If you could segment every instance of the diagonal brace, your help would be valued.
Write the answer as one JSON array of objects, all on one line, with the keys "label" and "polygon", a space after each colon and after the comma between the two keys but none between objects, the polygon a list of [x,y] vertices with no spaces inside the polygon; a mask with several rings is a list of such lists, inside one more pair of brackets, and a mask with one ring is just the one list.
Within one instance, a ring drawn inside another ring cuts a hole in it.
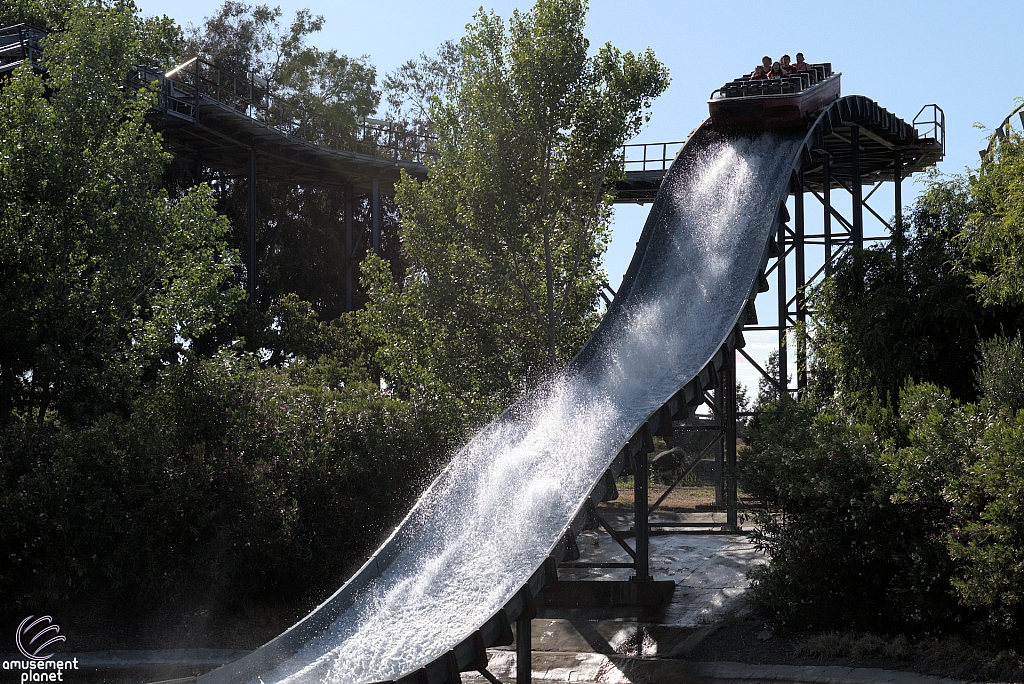
[{"label": "diagonal brace", "polygon": [[636,553],[628,544],[620,534],[601,516],[595,512],[595,516],[599,523],[612,538],[628,553],[631,558],[636,559]]},{"label": "diagonal brace", "polygon": [[657,509],[660,505],[669,495],[674,489],[696,466],[704,457],[711,447],[715,446],[724,438],[724,430],[723,433],[715,437],[684,470],[680,473],[678,477],[648,510],[649,514]]}]

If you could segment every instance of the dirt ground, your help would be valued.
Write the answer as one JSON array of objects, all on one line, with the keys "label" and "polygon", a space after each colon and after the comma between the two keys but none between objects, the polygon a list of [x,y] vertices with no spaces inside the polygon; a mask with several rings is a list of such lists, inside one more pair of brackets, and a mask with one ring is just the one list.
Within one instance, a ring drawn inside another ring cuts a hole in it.
[{"label": "dirt ground", "polygon": [[[714,486],[693,485],[688,486],[681,485],[676,487],[659,507],[659,510],[677,513],[705,511],[713,510],[715,500]],[[601,505],[613,509],[620,509],[631,512],[634,504],[633,490],[620,488],[618,498],[613,501],[605,502]],[[649,502],[652,506],[669,487],[659,484],[650,484],[649,489]]]},{"label": "dirt ground", "polygon": [[[673,489],[652,515],[655,519],[659,513],[674,514],[724,512],[725,506],[715,506],[715,491],[713,486],[700,484],[696,485],[680,485]],[[601,503],[599,508],[623,515],[632,515],[634,503],[633,490],[619,486],[618,499]],[[652,507],[667,489],[667,485],[652,483],[649,487],[649,503]],[[753,509],[758,503],[743,493],[739,492],[740,509]]]}]

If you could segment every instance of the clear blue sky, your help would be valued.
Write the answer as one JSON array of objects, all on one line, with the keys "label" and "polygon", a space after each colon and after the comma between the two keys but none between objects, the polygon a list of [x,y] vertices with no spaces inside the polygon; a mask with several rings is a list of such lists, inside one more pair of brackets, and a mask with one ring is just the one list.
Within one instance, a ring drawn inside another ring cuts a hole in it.
[{"label": "clear blue sky", "polygon": [[[937,103],[945,110],[947,121],[947,157],[939,169],[951,174],[977,164],[978,150],[984,148],[986,132],[972,128],[975,121],[993,129],[1024,94],[1024,55],[1019,37],[1024,33],[1024,4],[1021,0],[929,1],[860,0],[856,2],[759,2],[715,0],[700,3],[668,0],[592,0],[586,33],[593,47],[608,41],[622,50],[639,50],[650,46],[671,71],[672,85],[654,105],[651,122],[636,140],[646,142],[681,140],[707,116],[706,98],[721,83],[753,68],[762,55],[804,52],[808,61],[830,61],[843,75],[843,94],[864,94],[909,121],[925,103]],[[289,18],[296,9],[307,7],[326,18],[325,30],[310,41],[319,47],[353,55],[367,54],[382,74],[424,51],[432,53],[443,40],[459,38],[481,3],[464,0],[329,2],[322,0],[286,0],[278,3]],[[618,208],[613,243],[604,262],[614,287],[627,266],[648,209],[630,206]],[[136,0],[145,14],[168,14],[184,26],[199,23],[218,6],[217,0]],[[529,9],[530,2],[502,0],[483,4],[507,19],[513,8]],[[908,180],[904,185],[904,202],[910,204],[919,186]],[[750,385],[757,383],[749,369],[741,369],[741,375]],[[756,344],[755,357],[765,357],[767,344]]]}]

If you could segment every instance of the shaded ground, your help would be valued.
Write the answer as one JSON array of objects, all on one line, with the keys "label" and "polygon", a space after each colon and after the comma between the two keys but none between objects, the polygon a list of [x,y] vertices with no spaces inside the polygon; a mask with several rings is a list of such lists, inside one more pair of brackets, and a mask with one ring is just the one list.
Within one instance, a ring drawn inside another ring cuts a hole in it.
[{"label": "shaded ground", "polygon": [[755,664],[790,665],[830,665],[890,669],[975,681],[1024,682],[1024,659],[1014,652],[997,650],[982,644],[971,643],[959,637],[914,641],[896,637],[882,637],[851,633],[805,633],[773,634],[765,620],[750,612],[725,618],[714,632],[706,637],[685,659],[700,662],[728,661]]},{"label": "shaded ground", "polygon": [[[580,645],[565,640],[548,650],[571,650],[633,657],[651,655],[696,663],[732,662],[756,665],[829,666],[887,669],[978,681],[1024,682],[1024,660],[1015,653],[1001,652],[954,637],[938,641],[910,641],[897,637],[871,637],[860,634],[772,633],[767,621],[745,607],[745,569],[760,561],[743,549],[744,537],[669,534],[652,539],[652,573],[659,579],[676,579],[680,610],[666,610],[663,615],[602,615],[589,611],[568,620]],[[101,617],[84,604],[70,614],[54,615],[68,639],[63,652],[194,648],[251,650],[273,638],[306,614],[323,596],[304,605],[266,604],[241,607],[231,615],[211,615],[202,605],[198,594],[150,612],[146,620],[131,628],[114,616]],[[715,506],[714,487],[697,483],[675,488],[651,519],[706,521],[711,528],[724,522],[724,509]],[[619,499],[599,505],[604,516],[618,529],[627,533],[632,524],[633,491],[620,482]],[[582,555],[620,560],[621,551],[608,536],[592,530],[579,538]],[[631,570],[562,570],[562,577],[626,579]],[[0,627],[10,634],[24,616],[5,616]],[[668,487],[652,483],[650,498],[652,505]],[[541,621],[534,631],[535,649],[546,650],[539,641]],[[647,635],[662,643],[648,654]],[[728,562],[715,564],[712,558],[718,553]],[[623,638],[632,622],[635,636]]]},{"label": "shaded ground", "polygon": [[[713,509],[715,502],[715,492],[713,486],[698,485],[681,485],[676,487],[659,507],[659,511],[680,513]],[[619,488],[619,496],[616,500],[602,503],[601,506],[614,510],[620,510],[631,513],[634,505],[633,489]],[[653,484],[649,485],[649,501],[652,506],[668,488],[666,484]]]}]

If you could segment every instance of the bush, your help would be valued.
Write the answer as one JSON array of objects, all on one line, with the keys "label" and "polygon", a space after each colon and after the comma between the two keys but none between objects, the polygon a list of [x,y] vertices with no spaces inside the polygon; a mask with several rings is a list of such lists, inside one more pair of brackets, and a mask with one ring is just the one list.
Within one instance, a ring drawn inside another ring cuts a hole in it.
[{"label": "bush", "polygon": [[772,406],[751,425],[750,447],[744,454],[743,488],[771,506],[760,518],[753,540],[770,557],[771,563],[752,571],[752,600],[784,627],[815,628],[850,628],[901,631],[931,630],[951,619],[946,551],[924,506],[894,498],[896,487],[882,459],[884,447],[871,426],[856,423],[833,408],[818,406],[808,400]]},{"label": "bush", "polygon": [[981,363],[976,375],[976,382],[983,395],[991,405],[1005,408],[1011,411],[1019,411],[1024,408],[1024,348],[1020,333],[1015,338],[995,337],[981,345]]},{"label": "bush", "polygon": [[[972,626],[1001,643],[1020,644],[1024,615],[1024,452],[1024,412],[1016,408],[1016,397],[1024,396],[1024,357],[1019,338],[996,338],[981,345],[981,365],[977,373],[983,401],[961,404],[947,391],[930,384],[908,384],[902,389],[897,420],[884,410],[860,409],[859,414],[876,416],[877,424],[860,423],[835,404],[810,394],[801,401],[768,405],[751,427],[750,447],[745,456],[744,487],[773,507],[760,518],[754,541],[770,556],[771,564],[754,571],[753,600],[783,623],[815,628],[854,628],[911,633]],[[896,433],[885,441],[877,435]]]},{"label": "bush", "polygon": [[308,598],[335,586],[350,562],[376,543],[403,514],[447,447],[442,424],[423,406],[389,398],[369,384],[334,388],[292,384],[287,370],[260,368],[251,356],[226,351],[212,359],[188,362],[168,370],[125,419],[109,416],[88,428],[75,430],[17,425],[0,434],[0,536],[11,553],[0,560],[0,590],[11,601],[40,605],[90,595],[136,610],[149,609],[160,596],[200,590],[208,601],[224,609],[259,597]]}]

